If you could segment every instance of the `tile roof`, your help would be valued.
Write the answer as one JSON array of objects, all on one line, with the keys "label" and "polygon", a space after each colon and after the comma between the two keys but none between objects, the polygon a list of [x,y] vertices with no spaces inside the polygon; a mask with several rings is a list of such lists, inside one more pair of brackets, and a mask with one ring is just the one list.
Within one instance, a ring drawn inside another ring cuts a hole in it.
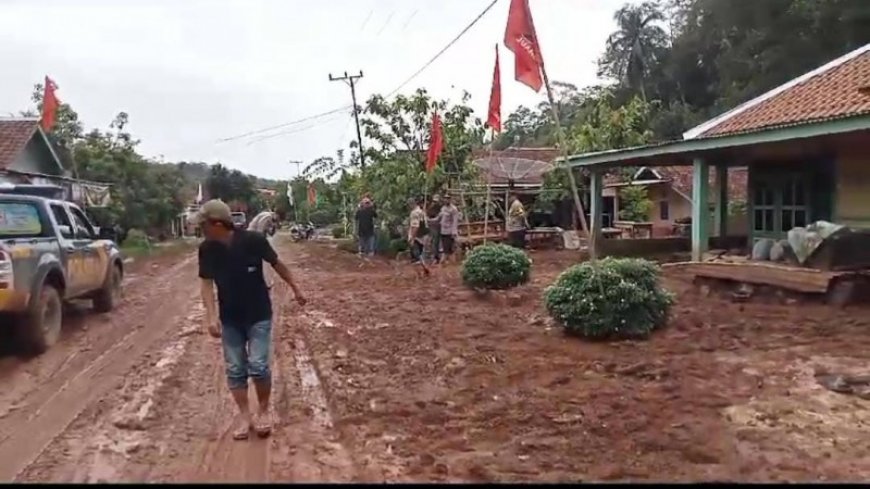
[{"label": "tile roof", "polygon": [[34,119],[22,119],[0,119],[0,169],[5,169],[9,167],[33,136],[37,129],[38,120]]},{"label": "tile roof", "polygon": [[[685,196],[686,198],[691,199],[692,195],[693,168],[689,166],[669,166],[665,167],[649,167],[658,173],[665,180],[669,181],[672,188]],[[745,202],[747,198],[748,170],[746,167],[733,167],[728,169],[728,188],[729,200],[734,201],[740,200]],[[605,185],[612,185],[621,182],[619,175],[605,175]],[[715,171],[710,171],[709,180],[711,187],[710,200],[715,198],[712,189],[715,182]]]},{"label": "tile roof", "polygon": [[870,43],[820,68],[750,101],[688,132],[686,138],[719,136],[752,132],[777,127],[803,124],[870,114]]},{"label": "tile roof", "polygon": [[[671,180],[671,184],[673,188],[691,199],[692,193],[693,168],[688,166],[674,166],[672,167],[656,167],[655,169],[666,179]],[[745,201],[747,197],[748,173],[748,168],[744,167],[733,167],[728,169],[728,193],[730,201],[741,200]],[[711,168],[710,174],[708,179],[712,190],[715,180],[715,171]],[[711,199],[715,198],[711,191]]]}]

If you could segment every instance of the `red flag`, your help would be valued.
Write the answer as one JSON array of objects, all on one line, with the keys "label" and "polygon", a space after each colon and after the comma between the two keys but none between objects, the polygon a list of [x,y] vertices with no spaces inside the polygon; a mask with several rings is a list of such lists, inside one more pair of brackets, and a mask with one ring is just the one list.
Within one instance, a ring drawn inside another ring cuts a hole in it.
[{"label": "red flag", "polygon": [[47,75],[45,78],[45,83],[42,110],[41,125],[45,132],[49,132],[55,125],[57,110],[59,106],[59,102],[55,95],[55,91],[58,87]]},{"label": "red flag", "polygon": [[500,76],[500,65],[499,60],[498,45],[496,45],[496,56],[491,93],[487,123],[495,132],[501,132],[501,99]]},{"label": "red flag", "polygon": [[433,112],[433,117],[430,138],[430,145],[427,153],[426,172],[428,173],[432,173],[437,165],[438,159],[443,149],[443,133],[441,120],[437,112]]},{"label": "red flag", "polygon": [[307,189],[307,201],[309,206],[315,206],[317,199],[317,194],[316,189],[313,182],[309,182]]},{"label": "red flag", "polygon": [[530,10],[528,4],[528,0],[511,0],[504,42],[507,48],[515,54],[515,76],[516,80],[528,86],[537,92],[543,86],[542,69],[543,62]]}]

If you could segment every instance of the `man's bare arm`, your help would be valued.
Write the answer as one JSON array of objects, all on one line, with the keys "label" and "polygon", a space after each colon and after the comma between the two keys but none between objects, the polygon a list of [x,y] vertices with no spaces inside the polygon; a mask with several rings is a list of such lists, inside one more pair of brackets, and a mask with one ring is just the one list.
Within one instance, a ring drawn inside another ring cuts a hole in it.
[{"label": "man's bare arm", "polygon": [[214,281],[210,279],[201,279],[201,296],[205,311],[205,324],[210,334],[214,335],[216,330],[219,333],[216,310],[216,305],[214,289]]},{"label": "man's bare arm", "polygon": [[281,277],[284,282],[288,284],[293,291],[295,296],[298,300],[303,297],[288,267],[279,259],[272,266],[276,273]]}]

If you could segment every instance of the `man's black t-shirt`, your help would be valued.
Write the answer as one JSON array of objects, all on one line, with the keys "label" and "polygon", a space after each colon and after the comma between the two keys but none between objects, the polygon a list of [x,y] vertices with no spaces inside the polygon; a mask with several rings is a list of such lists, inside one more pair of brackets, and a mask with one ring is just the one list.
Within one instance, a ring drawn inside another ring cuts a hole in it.
[{"label": "man's black t-shirt", "polygon": [[356,213],[356,217],[358,225],[358,234],[365,237],[374,236],[374,220],[377,216],[377,215],[374,205],[369,206],[360,206]]},{"label": "man's black t-shirt", "polygon": [[199,248],[199,278],[214,280],[217,287],[220,317],[221,323],[247,326],[271,318],[272,313],[271,302],[268,289],[265,283],[263,271],[263,260],[274,265],[278,258],[276,253],[266,238],[262,234],[241,230],[236,230],[229,245],[214,241],[204,241]]}]

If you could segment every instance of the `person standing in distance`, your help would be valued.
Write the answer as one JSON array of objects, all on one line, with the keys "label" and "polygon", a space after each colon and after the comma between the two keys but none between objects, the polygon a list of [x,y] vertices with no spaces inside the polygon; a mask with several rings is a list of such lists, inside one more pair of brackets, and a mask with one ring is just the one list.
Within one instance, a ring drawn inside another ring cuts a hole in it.
[{"label": "person standing in distance", "polygon": [[[212,337],[221,338],[229,390],[239,410],[239,416],[233,431],[233,438],[239,440],[247,439],[251,430],[261,437],[267,437],[273,428],[269,407],[271,390],[270,353],[272,321],[272,305],[263,272],[263,261],[268,262],[274,270],[292,289],[297,303],[304,306],[306,301],[285,264],[281,261],[265,236],[257,232],[235,229],[229,207],[221,200],[210,200],[198,210],[197,219],[205,238],[198,251],[202,298],[205,309],[205,323],[207,331]],[[252,416],[249,406],[248,378],[254,382],[259,408],[256,416]],[[215,285],[220,313],[216,315]]]},{"label": "person standing in distance", "polygon": [[447,263],[452,261],[454,257],[456,243],[459,231],[458,232],[461,215],[458,207],[454,204],[451,195],[446,195],[438,217],[440,221],[440,240],[443,251],[443,263]]},{"label": "person standing in distance", "polygon": [[375,220],[377,217],[377,212],[369,194],[367,192],[363,197],[357,209],[355,216],[359,246],[359,255],[363,258],[370,258],[374,256],[375,252]]},{"label": "person standing in distance", "polygon": [[507,224],[508,240],[509,245],[521,249],[525,249],[526,245],[526,231],[528,227],[527,215],[519,196],[515,191],[511,195],[511,203],[509,208]]}]

